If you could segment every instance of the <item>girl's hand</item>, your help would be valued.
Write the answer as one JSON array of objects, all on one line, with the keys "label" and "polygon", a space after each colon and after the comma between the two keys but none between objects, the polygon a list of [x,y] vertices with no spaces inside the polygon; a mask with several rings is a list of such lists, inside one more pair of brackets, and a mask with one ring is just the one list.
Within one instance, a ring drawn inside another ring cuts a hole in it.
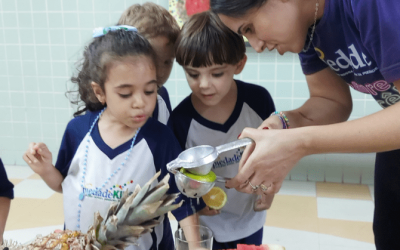
[{"label": "girl's hand", "polygon": [[29,146],[28,150],[24,153],[23,158],[27,164],[31,167],[33,171],[41,176],[46,173],[49,168],[53,167],[52,162],[52,155],[47,146],[43,143],[30,143]]},{"label": "girl's hand", "polygon": [[[239,166],[239,173],[233,178],[226,183],[226,187],[231,188],[235,188],[239,191],[247,193],[254,193],[252,186],[258,186],[262,184],[266,187],[270,187],[263,193],[273,194],[278,192],[285,177],[300,159],[307,154],[304,149],[303,141],[301,137],[297,135],[297,129],[281,130],[283,129],[271,129],[265,130],[246,128],[239,138],[249,137],[255,141],[255,145],[248,146],[242,156]],[[258,187],[256,192],[260,191]]]},{"label": "girl's hand", "polygon": [[220,214],[221,211],[219,210],[209,208],[211,207],[206,206],[206,207],[202,209],[202,210],[198,212],[199,215],[212,216],[219,214]]}]

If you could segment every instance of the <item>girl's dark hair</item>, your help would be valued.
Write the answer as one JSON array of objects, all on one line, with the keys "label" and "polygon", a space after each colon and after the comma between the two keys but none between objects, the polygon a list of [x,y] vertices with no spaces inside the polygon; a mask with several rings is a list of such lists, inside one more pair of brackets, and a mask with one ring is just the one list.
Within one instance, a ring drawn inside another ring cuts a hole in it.
[{"label": "girl's dark hair", "polygon": [[93,40],[85,49],[83,53],[83,57],[78,68],[78,72],[76,76],[71,77],[71,81],[77,84],[79,94],[75,100],[71,100],[71,103],[78,105],[78,109],[73,116],[77,116],[88,110],[93,111],[103,109],[105,105],[99,102],[92,89],[91,82],[98,83],[104,92],[104,83],[106,82],[108,69],[114,62],[124,60],[124,58],[131,56],[149,56],[155,64],[155,54],[149,42],[138,33],[121,29],[122,30],[111,31],[103,36],[95,38]]},{"label": "girl's dark hair", "polygon": [[208,11],[192,15],[184,24],[175,44],[176,61],[182,66],[205,67],[215,64],[223,64],[225,63],[233,65],[237,64],[244,57],[246,50],[244,41],[242,36],[239,36],[224,25],[216,14]]},{"label": "girl's dark hair", "polygon": [[214,13],[218,14],[222,14],[226,16],[235,17],[241,17],[248,13],[248,11],[255,9],[253,10],[255,10],[261,7],[267,0],[210,0],[210,8]]}]

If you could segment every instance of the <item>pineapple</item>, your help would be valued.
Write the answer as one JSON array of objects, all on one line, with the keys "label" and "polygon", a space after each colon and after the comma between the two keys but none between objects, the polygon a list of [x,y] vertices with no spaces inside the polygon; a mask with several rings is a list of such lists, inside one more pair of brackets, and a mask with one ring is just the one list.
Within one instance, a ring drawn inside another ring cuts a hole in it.
[{"label": "pineapple", "polygon": [[134,244],[141,235],[151,232],[153,228],[161,222],[160,220],[155,218],[160,216],[181,206],[183,201],[177,204],[172,204],[179,194],[166,194],[169,188],[169,174],[165,176],[161,182],[152,189],[151,184],[160,176],[159,172],[141,188],[138,184],[132,194],[128,195],[129,192],[124,192],[123,196],[118,203],[111,205],[104,219],[97,211],[94,215],[94,222],[86,234],[78,231],[65,230],[61,232],[51,234],[43,237],[39,236],[31,243],[27,245],[21,245],[11,241],[4,241],[4,245],[0,246],[0,250],[33,250],[50,249],[65,250],[69,249],[74,250],[97,250],[124,249],[129,245]]}]

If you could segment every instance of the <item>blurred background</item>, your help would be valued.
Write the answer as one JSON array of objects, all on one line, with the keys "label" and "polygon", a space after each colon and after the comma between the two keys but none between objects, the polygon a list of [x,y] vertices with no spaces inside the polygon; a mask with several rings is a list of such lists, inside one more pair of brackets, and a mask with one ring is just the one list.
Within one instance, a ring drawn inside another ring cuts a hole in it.
[{"label": "blurred background", "polygon": [[[93,27],[114,25],[117,21],[123,10],[132,4],[147,1],[121,0],[0,0],[0,155],[5,165],[26,165],[21,158],[29,143],[43,141],[49,146],[55,160],[64,130],[73,113],[74,109],[65,95],[66,91],[73,89],[70,79],[85,46],[91,38]],[[250,46],[247,50],[248,60],[244,70],[237,78],[252,83],[258,84],[268,89],[274,99],[277,110],[285,110],[300,107],[309,96],[307,85],[296,54],[286,53],[283,57],[275,52],[265,52],[258,55]],[[309,156],[302,160],[287,178],[291,180],[316,181],[373,184],[373,170],[374,154],[363,154],[343,155],[331,154],[329,155]],[[173,108],[190,93],[182,68],[175,63],[169,80],[165,85],[169,92]],[[379,105],[368,95],[353,91],[354,103],[353,112],[350,119],[361,117],[381,109]],[[154,2],[168,9],[169,0],[155,0]]]}]

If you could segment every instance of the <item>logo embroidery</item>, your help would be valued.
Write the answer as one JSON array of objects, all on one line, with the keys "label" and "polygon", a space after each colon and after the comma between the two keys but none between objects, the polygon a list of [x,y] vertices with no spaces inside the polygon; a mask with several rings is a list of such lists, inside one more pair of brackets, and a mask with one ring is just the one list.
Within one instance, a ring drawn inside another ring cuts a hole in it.
[{"label": "logo embroidery", "polygon": [[128,186],[128,185],[133,183],[133,179],[121,185],[116,184],[112,186],[112,187],[108,189],[96,188],[91,188],[93,184],[87,184],[83,189],[83,193],[85,197],[86,197],[105,200],[112,201],[119,201]]},{"label": "logo embroidery", "polygon": [[244,147],[242,148],[238,148],[233,154],[233,156],[229,157],[225,156],[225,157],[221,159],[220,155],[214,162],[213,167],[214,169],[217,168],[225,167],[234,164],[239,163],[243,153],[244,149]]}]

